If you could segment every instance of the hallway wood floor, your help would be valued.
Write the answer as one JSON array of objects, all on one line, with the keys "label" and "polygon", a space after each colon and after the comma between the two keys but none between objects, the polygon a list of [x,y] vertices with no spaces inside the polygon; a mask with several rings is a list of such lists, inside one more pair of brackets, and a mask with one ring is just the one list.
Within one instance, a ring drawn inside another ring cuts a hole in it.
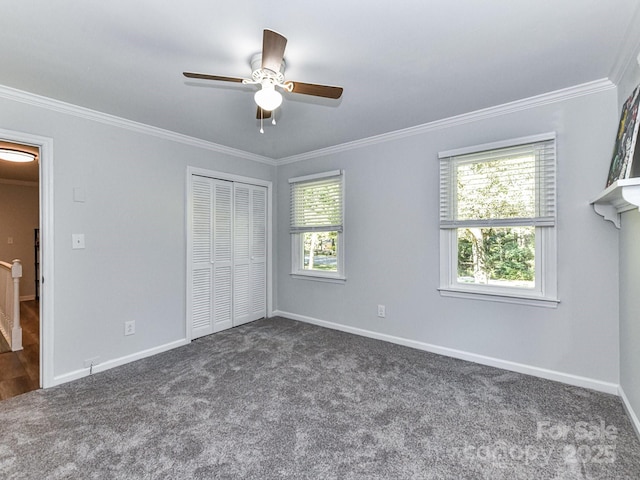
[{"label": "hallway wood floor", "polygon": [[34,300],[21,302],[20,308],[21,312],[21,321],[23,333],[23,351],[0,353],[0,400],[16,396],[39,388],[40,383],[39,374],[39,351],[40,347],[39,336],[39,301]]}]

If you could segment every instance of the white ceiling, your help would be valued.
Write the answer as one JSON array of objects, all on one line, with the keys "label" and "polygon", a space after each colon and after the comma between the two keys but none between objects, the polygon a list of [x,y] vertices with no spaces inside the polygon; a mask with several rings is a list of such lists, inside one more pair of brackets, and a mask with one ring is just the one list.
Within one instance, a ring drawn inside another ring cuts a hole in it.
[{"label": "white ceiling", "polygon": [[[612,76],[619,67],[621,53],[634,41],[633,18],[638,18],[639,0],[405,0],[401,1],[287,0],[188,0],[160,2],[156,0],[112,0],[101,2],[81,0],[38,1],[4,0],[0,22],[0,84],[275,159],[282,158],[409,127]],[[194,81],[182,77],[184,71],[243,77],[250,76],[249,58],[261,48],[263,28],[276,30],[288,38],[286,79],[345,87],[342,99],[335,101],[287,93],[277,116],[278,126],[265,125],[265,135],[259,134],[251,87],[230,83]]]}]

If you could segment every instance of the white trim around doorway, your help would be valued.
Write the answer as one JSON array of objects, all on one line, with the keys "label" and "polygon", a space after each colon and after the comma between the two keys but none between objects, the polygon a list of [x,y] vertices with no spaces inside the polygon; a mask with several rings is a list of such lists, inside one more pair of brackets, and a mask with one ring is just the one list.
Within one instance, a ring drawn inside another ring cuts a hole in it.
[{"label": "white trim around doorway", "polygon": [[0,129],[0,140],[38,147],[40,156],[39,175],[40,235],[41,250],[40,289],[40,388],[47,388],[54,385],[54,247],[54,212],[53,159],[53,139],[22,132]]}]

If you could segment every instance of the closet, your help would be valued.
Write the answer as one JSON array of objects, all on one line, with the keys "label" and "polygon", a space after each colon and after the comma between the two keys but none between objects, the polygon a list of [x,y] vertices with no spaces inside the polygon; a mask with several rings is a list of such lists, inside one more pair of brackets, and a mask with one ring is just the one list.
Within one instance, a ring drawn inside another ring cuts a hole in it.
[{"label": "closet", "polygon": [[191,208],[190,214],[191,284],[191,338],[193,339],[262,318],[266,316],[267,202],[267,189],[261,186],[211,178],[191,174],[190,202]]}]

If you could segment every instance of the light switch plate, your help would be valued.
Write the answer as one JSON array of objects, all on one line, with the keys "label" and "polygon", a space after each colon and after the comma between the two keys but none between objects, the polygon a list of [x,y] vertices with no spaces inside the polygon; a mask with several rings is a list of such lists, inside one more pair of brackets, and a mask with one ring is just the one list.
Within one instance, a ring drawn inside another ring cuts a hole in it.
[{"label": "light switch plate", "polygon": [[73,190],[73,198],[74,202],[78,202],[83,203],[86,201],[86,196],[85,191],[83,188],[79,187],[74,187]]},{"label": "light switch plate", "polygon": [[84,249],[85,247],[85,238],[84,234],[72,234],[72,248],[75,249]]}]

